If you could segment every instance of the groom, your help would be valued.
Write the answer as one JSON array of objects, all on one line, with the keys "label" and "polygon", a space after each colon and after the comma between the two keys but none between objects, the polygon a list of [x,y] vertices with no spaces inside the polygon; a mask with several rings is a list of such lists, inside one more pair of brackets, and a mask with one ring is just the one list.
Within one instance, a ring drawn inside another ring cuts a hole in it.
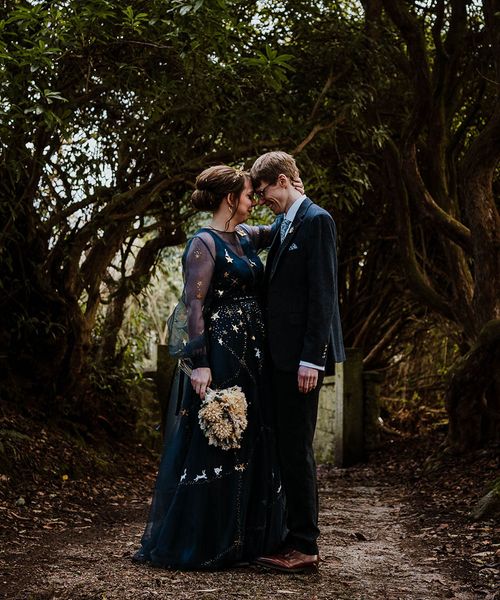
[{"label": "groom", "polygon": [[345,360],[337,296],[336,228],[331,215],[294,188],[291,181],[300,175],[293,157],[283,152],[270,152],[258,157],[250,172],[256,194],[276,215],[283,215],[279,229],[269,251],[265,275],[266,285],[265,300],[267,312],[267,325],[272,374],[272,386],[277,442],[283,484],[287,502],[287,526],[289,531],[281,551],[274,555],[259,558],[257,562],[263,566],[289,572],[298,572],[318,568],[318,501],[316,481],[316,468],[312,445],[316,423],[319,393],[324,374],[334,373],[334,363]]}]

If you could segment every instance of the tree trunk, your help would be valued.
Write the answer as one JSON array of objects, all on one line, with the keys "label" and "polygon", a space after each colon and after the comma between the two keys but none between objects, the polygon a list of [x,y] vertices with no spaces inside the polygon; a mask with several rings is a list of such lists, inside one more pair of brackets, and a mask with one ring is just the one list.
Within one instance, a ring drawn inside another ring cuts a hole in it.
[{"label": "tree trunk", "polygon": [[124,320],[127,304],[131,294],[139,295],[149,283],[152,270],[162,249],[168,246],[178,245],[185,242],[185,234],[180,228],[173,230],[166,228],[159,232],[158,236],[148,241],[139,251],[135,260],[133,270],[130,276],[125,276],[118,282],[107,310],[103,330],[101,344],[97,351],[98,362],[103,361],[109,364],[115,364],[122,353],[117,353],[118,336]]},{"label": "tree trunk", "polygon": [[85,328],[80,309],[76,302],[67,302],[53,293],[48,293],[46,289],[32,286],[28,299],[23,299],[22,312],[14,298],[16,306],[10,305],[9,322],[4,321],[0,335],[5,347],[9,349],[8,358],[5,368],[12,378],[5,392],[7,397],[24,402],[30,398],[38,405],[44,405],[57,410],[57,405],[61,400],[68,406],[75,391],[75,385],[82,369],[85,350],[88,345],[85,339]]},{"label": "tree trunk", "polygon": [[107,309],[102,334],[102,340],[97,352],[97,360],[99,363],[116,364],[118,337],[124,318],[129,296],[129,292],[126,288],[126,283],[125,281],[114,295],[112,300]]},{"label": "tree trunk", "polygon": [[500,417],[499,406],[500,384],[500,320],[493,320],[486,324],[479,337],[478,342],[467,354],[458,361],[452,373],[446,394],[446,405],[449,417],[448,445],[453,452],[462,453],[478,447],[489,441],[498,441],[500,437]]}]

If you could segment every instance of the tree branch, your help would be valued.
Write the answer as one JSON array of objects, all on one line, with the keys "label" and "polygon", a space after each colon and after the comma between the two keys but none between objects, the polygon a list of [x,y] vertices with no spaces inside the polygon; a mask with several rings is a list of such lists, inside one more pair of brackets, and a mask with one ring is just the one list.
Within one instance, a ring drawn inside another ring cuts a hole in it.
[{"label": "tree branch", "polygon": [[415,294],[429,306],[447,318],[453,321],[454,317],[451,305],[433,287],[418,265],[414,248],[407,192],[401,176],[401,164],[399,152],[393,141],[388,139],[385,153],[389,176],[389,186],[392,198],[395,204],[395,210],[397,217],[398,234],[403,252],[403,258],[406,268],[408,281]]},{"label": "tree branch", "polygon": [[415,200],[416,207],[424,210],[426,214],[439,229],[446,236],[457,244],[465,251],[469,254],[471,253],[471,235],[469,229],[440,207],[435,201],[427,189],[422,179],[417,162],[415,145],[411,145],[405,154],[402,162],[404,179],[408,189]]},{"label": "tree branch", "polygon": [[365,367],[371,363],[374,359],[380,355],[380,354],[394,338],[397,331],[399,329],[402,327],[405,321],[403,318],[398,318],[392,325],[392,326],[386,329],[385,333],[379,341],[371,350],[367,356],[363,358],[363,366]]},{"label": "tree branch", "polygon": [[341,111],[343,112],[338,116],[331,122],[325,125],[320,125],[318,124],[314,125],[312,129],[305,139],[297,145],[295,149],[290,152],[291,155],[295,155],[300,153],[316,136],[320,132],[330,129],[336,126],[342,122],[345,118],[345,111]]},{"label": "tree branch", "polygon": [[314,120],[322,102],[327,93],[331,86],[347,72],[346,70],[342,71],[334,76],[332,68],[330,69],[328,77],[316,101],[308,120],[313,121]]},{"label": "tree branch", "polygon": [[414,90],[414,106],[412,116],[405,135],[410,140],[416,139],[421,126],[426,122],[431,109],[430,102],[432,98],[430,69],[428,60],[425,36],[417,19],[410,13],[404,0],[383,0],[385,10],[401,34],[408,48],[409,60],[412,67]]}]

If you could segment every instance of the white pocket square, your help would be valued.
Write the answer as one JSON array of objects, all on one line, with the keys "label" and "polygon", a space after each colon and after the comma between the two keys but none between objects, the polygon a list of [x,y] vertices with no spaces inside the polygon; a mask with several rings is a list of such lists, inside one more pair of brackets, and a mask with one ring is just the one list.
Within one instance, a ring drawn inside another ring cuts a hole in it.
[{"label": "white pocket square", "polygon": [[289,247],[288,250],[290,251],[299,249],[298,248],[298,246],[294,243],[292,243]]}]

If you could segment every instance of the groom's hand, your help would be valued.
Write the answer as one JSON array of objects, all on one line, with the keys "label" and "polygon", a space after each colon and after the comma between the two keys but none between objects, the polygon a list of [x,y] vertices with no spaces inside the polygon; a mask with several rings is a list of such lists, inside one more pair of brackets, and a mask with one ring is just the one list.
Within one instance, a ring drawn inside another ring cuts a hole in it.
[{"label": "groom's hand", "polygon": [[304,366],[300,366],[298,372],[298,388],[301,393],[307,393],[313,390],[317,386],[318,378],[318,370],[308,367]]},{"label": "groom's hand", "polygon": [[212,379],[211,374],[210,368],[200,367],[193,370],[191,374],[191,383],[194,390],[200,397],[202,401],[204,399],[207,387],[210,385]]}]

